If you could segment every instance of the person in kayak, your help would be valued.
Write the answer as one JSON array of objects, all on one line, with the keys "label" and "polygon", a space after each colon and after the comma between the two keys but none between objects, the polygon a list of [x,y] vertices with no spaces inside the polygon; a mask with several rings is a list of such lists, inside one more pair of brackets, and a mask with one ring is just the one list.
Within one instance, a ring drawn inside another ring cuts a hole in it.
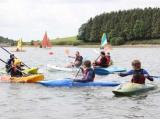
[{"label": "person in kayak", "polygon": [[95,77],[95,73],[93,69],[91,67],[91,61],[87,60],[85,62],[84,60],[83,67],[80,67],[81,70],[83,74],[83,78],[81,79],[76,79],[73,81],[78,82],[93,82]]},{"label": "person in kayak", "polygon": [[11,77],[22,77],[23,75],[21,71],[23,70],[21,67],[21,61],[19,59],[15,59],[14,62],[14,63],[11,68],[10,68],[8,72],[10,73]]},{"label": "person in kayak", "polygon": [[150,76],[146,70],[141,68],[141,62],[138,60],[133,60],[132,64],[133,70],[131,70],[125,73],[119,73],[119,76],[124,77],[129,75],[133,75],[132,79],[131,80],[132,83],[145,84],[145,80],[146,78],[151,81],[153,81],[153,78],[151,77]]},{"label": "person in kayak", "polygon": [[79,51],[76,51],[75,56],[68,56],[68,57],[76,59],[75,60],[75,61],[70,63],[70,64],[65,67],[80,67],[81,66],[83,61],[83,57],[81,56]]},{"label": "person in kayak", "polygon": [[93,64],[94,67],[108,67],[109,65],[110,60],[110,56],[107,57],[105,54],[105,52],[101,51],[99,60],[98,61],[94,61]]},{"label": "person in kayak", "polygon": [[10,69],[10,66],[11,68],[14,63],[14,59],[15,57],[13,53],[12,55],[11,53],[10,58],[7,62],[6,66],[5,66],[7,74],[8,72],[9,74],[8,70]]}]

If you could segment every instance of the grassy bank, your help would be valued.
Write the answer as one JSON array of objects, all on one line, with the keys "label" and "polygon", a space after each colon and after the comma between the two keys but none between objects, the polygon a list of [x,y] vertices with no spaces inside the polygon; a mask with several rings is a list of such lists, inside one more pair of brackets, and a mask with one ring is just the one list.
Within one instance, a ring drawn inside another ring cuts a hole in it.
[{"label": "grassy bank", "polygon": [[77,40],[76,36],[72,36],[74,37],[59,38],[51,40],[52,44],[55,45],[66,45],[79,46],[79,45],[84,46],[90,46],[95,45],[95,46],[99,44],[99,43],[88,42],[84,42],[81,40]]},{"label": "grassy bank", "polygon": [[[100,43],[88,42],[84,42],[80,40],[77,40],[76,36],[72,36],[74,37],[59,38],[52,40],[51,40],[53,45],[70,45],[74,46],[89,47],[99,47],[100,45]],[[142,45],[160,45],[160,39],[156,39],[152,40],[146,40],[136,41],[136,40],[124,42],[126,43],[125,44],[121,46],[127,46],[127,45],[131,46],[131,45],[135,46]]]},{"label": "grassy bank", "polygon": [[132,41],[128,41],[124,44],[127,45],[137,45],[141,44],[148,45],[153,45],[151,44],[156,45],[160,45],[160,39],[153,39],[149,40],[144,40],[138,41],[134,40]]}]

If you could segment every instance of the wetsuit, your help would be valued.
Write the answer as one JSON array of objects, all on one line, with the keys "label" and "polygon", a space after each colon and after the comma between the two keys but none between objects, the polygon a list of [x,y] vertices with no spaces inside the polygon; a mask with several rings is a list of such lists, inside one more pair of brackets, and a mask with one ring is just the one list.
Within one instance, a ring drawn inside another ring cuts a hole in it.
[{"label": "wetsuit", "polygon": [[151,81],[153,81],[153,78],[151,77],[150,76],[146,70],[142,69],[138,70],[131,70],[126,73],[120,73],[120,76],[123,77],[130,75],[133,75],[131,82],[133,83],[144,84],[145,84],[145,80],[146,78]]},{"label": "wetsuit", "polygon": [[82,69],[83,77],[82,79],[73,80],[76,82],[93,82],[95,77],[95,73],[93,69],[91,68],[89,69],[88,69],[84,71]]}]

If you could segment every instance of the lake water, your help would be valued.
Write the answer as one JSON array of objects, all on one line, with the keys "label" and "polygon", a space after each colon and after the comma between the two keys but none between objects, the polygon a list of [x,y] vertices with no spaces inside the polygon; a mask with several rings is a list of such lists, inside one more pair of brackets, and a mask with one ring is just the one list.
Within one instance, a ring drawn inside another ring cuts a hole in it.
[{"label": "lake water", "polygon": [[[130,97],[115,97],[112,92],[115,87],[91,87],[69,88],[55,88],[45,87],[41,85],[37,84],[28,84],[0,83],[0,118],[153,118],[160,118],[160,103],[159,105],[160,97],[160,89],[158,88],[152,91],[138,95]],[[14,54],[29,66],[38,66],[43,71],[45,75],[45,79],[53,79],[74,77],[75,73],[59,72],[51,72],[47,71],[46,66],[48,63],[62,66],[73,60],[68,58],[65,54],[65,47],[55,47],[51,49],[29,48],[25,48],[27,52],[16,53]],[[151,75],[160,75],[160,53],[159,55],[160,48],[115,48],[111,51],[111,55],[115,66],[126,67],[128,70],[131,69],[131,61],[134,59],[141,59],[143,68],[147,69]],[[95,48],[88,48],[68,47],[70,54],[74,54],[75,50],[79,50],[86,60],[87,59],[94,60],[98,55],[94,51]],[[96,80],[113,81],[129,81],[131,77],[120,78],[119,76],[115,75],[109,75],[104,77],[96,76]],[[6,52],[1,49],[0,51],[0,55],[2,59],[7,60],[9,56]],[[154,84],[160,85],[160,80],[155,78]],[[0,68],[4,67],[4,63],[0,63]],[[47,54],[51,51],[55,53],[52,55]],[[13,48],[6,48],[9,50],[13,50]]]}]

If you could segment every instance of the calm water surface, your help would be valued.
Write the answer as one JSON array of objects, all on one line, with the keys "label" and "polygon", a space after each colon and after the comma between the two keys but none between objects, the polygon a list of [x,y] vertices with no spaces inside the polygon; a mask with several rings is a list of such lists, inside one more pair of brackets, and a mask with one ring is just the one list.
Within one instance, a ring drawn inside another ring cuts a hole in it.
[{"label": "calm water surface", "polygon": [[[94,87],[72,88],[50,88],[37,84],[20,84],[0,83],[0,118],[160,118],[160,90],[159,88],[155,90],[139,95],[130,97],[115,97],[111,91],[115,88],[109,87]],[[59,72],[48,72],[45,66],[49,63],[63,66],[63,65],[73,60],[66,57],[64,53],[65,49],[64,47],[55,47],[51,49],[30,48],[26,48],[26,52],[20,53],[15,53],[17,57],[21,58],[27,65],[32,66],[39,66],[42,72],[44,72],[46,79],[54,79],[63,78],[74,77],[75,73]],[[160,53],[159,55],[160,48],[114,48],[111,53],[112,58],[115,66],[126,67],[124,68],[131,69],[131,61],[136,58],[141,60],[143,64],[143,67],[149,71],[151,75],[160,75]],[[68,47],[70,54],[74,54],[74,50],[79,50],[84,57],[92,60],[98,56],[94,51],[95,48],[84,48]],[[96,80],[125,81],[129,81],[130,77],[121,78],[116,75],[111,75],[103,77],[96,76]],[[7,60],[9,56],[7,53],[0,49],[0,56],[5,60]],[[153,82],[158,85],[160,85],[160,80],[158,79]],[[47,54],[51,51],[54,52],[54,55]],[[2,63],[0,63],[1,70],[4,64]],[[10,50],[13,50],[13,48],[6,48]]]}]

